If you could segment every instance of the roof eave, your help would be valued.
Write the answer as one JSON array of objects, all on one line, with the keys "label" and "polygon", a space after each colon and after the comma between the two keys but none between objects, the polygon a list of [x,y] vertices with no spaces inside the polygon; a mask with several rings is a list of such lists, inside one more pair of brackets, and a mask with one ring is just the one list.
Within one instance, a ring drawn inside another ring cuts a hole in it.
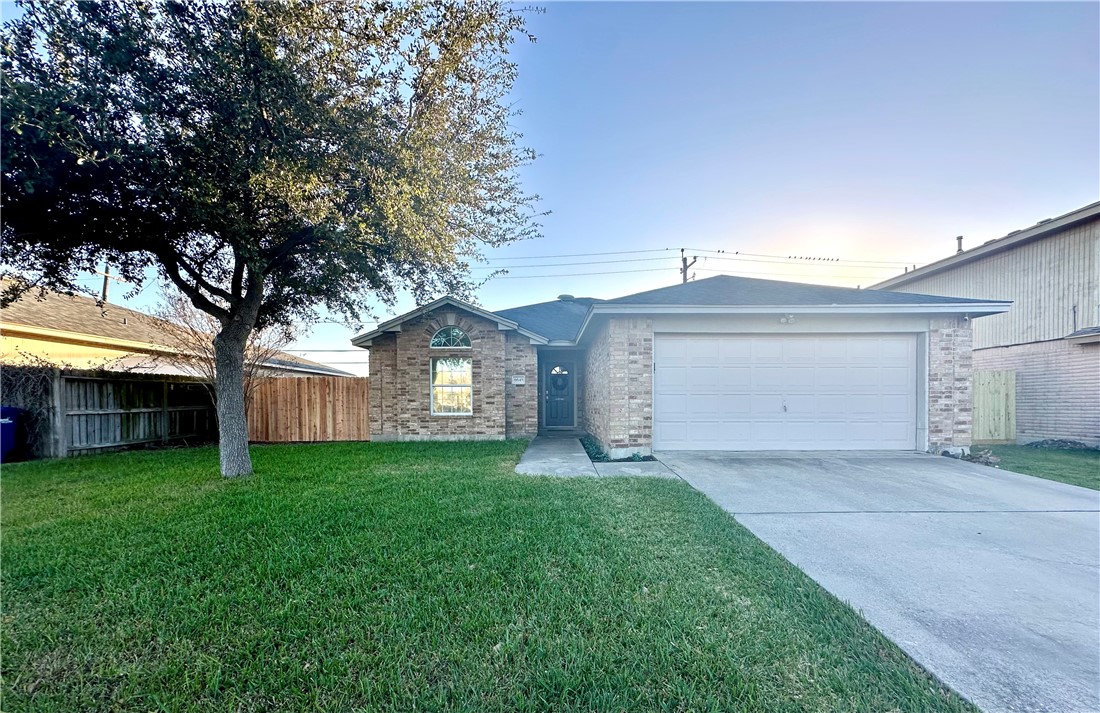
[{"label": "roof eave", "polygon": [[640,304],[618,305],[607,303],[594,304],[590,307],[574,341],[579,343],[591,319],[597,314],[773,314],[790,313],[802,315],[807,314],[959,314],[974,318],[1007,312],[1012,305],[1012,301],[986,301],[988,302],[863,305],[652,305]]}]

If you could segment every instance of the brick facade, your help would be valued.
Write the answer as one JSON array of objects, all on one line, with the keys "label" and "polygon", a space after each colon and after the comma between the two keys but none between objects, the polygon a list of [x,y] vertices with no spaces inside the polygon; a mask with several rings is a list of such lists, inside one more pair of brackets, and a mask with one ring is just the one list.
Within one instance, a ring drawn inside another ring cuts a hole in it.
[{"label": "brick facade", "polygon": [[1048,341],[976,350],[973,355],[973,369],[978,370],[997,370],[1014,371],[1016,375],[1016,437],[1019,444],[1050,438],[1078,440],[1100,448],[1100,343],[1075,344],[1062,340]]},{"label": "brick facade", "polygon": [[935,453],[947,448],[971,446],[972,409],[971,386],[972,356],[972,331],[969,323],[960,318],[932,319],[928,336],[928,449]]},{"label": "brick facade", "polygon": [[[537,370],[537,352],[529,339],[515,332],[506,332],[505,373],[506,434],[508,438],[524,437],[532,437],[537,433],[538,425],[539,388]],[[524,384],[515,384],[513,376],[523,376]]]},{"label": "brick facade", "polygon": [[600,330],[590,346],[586,364],[584,381],[587,389],[581,423],[588,432],[601,442],[612,457],[626,457],[634,453],[650,454],[652,442],[653,327],[650,318],[611,318]]},{"label": "brick facade", "polygon": [[[370,344],[370,417],[372,440],[452,440],[530,437],[539,431],[541,395],[538,352],[529,339],[516,332],[500,330],[496,322],[450,307],[404,322],[401,331],[382,334]],[[650,318],[612,317],[597,327],[586,351],[574,352],[577,399],[577,425],[598,439],[613,457],[627,457],[635,453],[648,454],[652,449],[654,324]],[[970,445],[972,416],[971,395],[971,324],[960,318],[933,319],[928,333],[928,449],[934,451]],[[433,416],[430,412],[430,358],[437,356],[467,356],[473,360],[473,416]],[[437,330],[451,324],[462,328],[471,339],[471,349],[430,349],[430,340]],[[514,384],[514,376],[522,376],[523,384]]]},{"label": "brick facade", "polygon": [[[373,440],[493,440],[508,437],[530,437],[537,431],[536,356],[534,345],[519,335],[500,330],[495,322],[450,307],[404,322],[401,331],[385,333],[372,341],[369,359],[371,436]],[[432,416],[430,394],[431,358],[447,356],[472,358],[472,415]],[[453,325],[465,331],[471,341],[471,349],[434,349],[429,346],[433,336],[441,327]],[[524,375],[525,385],[513,385],[512,375]]]}]

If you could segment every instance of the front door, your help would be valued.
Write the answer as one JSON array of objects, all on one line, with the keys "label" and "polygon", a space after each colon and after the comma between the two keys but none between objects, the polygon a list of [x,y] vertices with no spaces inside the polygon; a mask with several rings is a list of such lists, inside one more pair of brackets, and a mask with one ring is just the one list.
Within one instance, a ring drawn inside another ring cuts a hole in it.
[{"label": "front door", "polygon": [[574,364],[570,361],[554,361],[546,360],[544,368],[544,425],[549,428],[560,427],[572,428],[575,424],[574,417]]}]

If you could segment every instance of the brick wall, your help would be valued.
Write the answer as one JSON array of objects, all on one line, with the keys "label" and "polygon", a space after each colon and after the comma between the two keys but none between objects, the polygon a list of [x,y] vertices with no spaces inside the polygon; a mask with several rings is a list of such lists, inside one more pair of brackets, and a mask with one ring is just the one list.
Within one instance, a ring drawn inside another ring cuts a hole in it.
[{"label": "brick wall", "polygon": [[1093,446],[1100,446],[1100,344],[1074,344],[1060,340],[1003,347],[996,347],[975,351],[973,355],[974,369],[1016,371],[1016,408],[1017,442],[1024,443],[1050,438],[1078,440]]},{"label": "brick wall", "polygon": [[[370,346],[370,419],[372,440],[479,440],[532,435],[536,428],[536,404],[531,403],[532,384],[536,383],[535,348],[517,335],[499,330],[495,322],[452,308],[444,308],[404,323],[401,331],[380,336]],[[473,414],[469,416],[435,416],[430,413],[430,358],[448,356],[471,358],[473,375],[472,406]],[[452,324],[464,330],[472,342],[470,349],[430,349],[430,341],[437,330]],[[512,374],[525,374],[526,385],[511,385]]]},{"label": "brick wall", "polygon": [[929,342],[928,405],[928,431],[929,451],[936,452],[952,447],[969,446],[971,442],[972,408],[971,389],[971,358],[972,331],[967,321],[952,318],[932,320],[928,337]]},{"label": "brick wall", "polygon": [[[538,424],[539,388],[537,370],[537,353],[529,339],[515,332],[506,332],[505,373],[506,436],[510,438],[523,437],[532,437],[537,434]],[[513,376],[522,376],[525,384],[514,384]]]},{"label": "brick wall", "polygon": [[610,439],[611,428],[610,417],[610,331],[606,323],[599,331],[590,345],[586,356],[584,368],[585,396],[584,405],[580,412],[579,425],[585,429],[588,433],[606,446]]},{"label": "brick wall", "polygon": [[653,331],[651,319],[612,318],[600,330],[590,347],[585,370],[586,395],[583,413],[583,423],[587,431],[599,440],[613,457],[624,457],[636,452],[649,454],[652,444],[652,407]]}]

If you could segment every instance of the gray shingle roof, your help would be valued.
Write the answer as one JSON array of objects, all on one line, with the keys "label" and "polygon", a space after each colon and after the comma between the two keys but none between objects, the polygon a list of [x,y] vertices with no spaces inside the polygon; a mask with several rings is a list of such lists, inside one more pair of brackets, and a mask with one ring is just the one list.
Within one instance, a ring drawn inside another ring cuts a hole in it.
[{"label": "gray shingle roof", "polygon": [[1068,335],[1068,338],[1072,338],[1096,335],[1100,335],[1100,325],[1095,327],[1091,327],[1080,329]]},{"label": "gray shingle roof", "polygon": [[868,305],[948,304],[988,303],[993,300],[968,299],[879,290],[844,288],[722,275],[603,301],[607,304],[635,305],[750,306],[801,306]]},{"label": "gray shingle roof", "polygon": [[516,322],[523,328],[552,340],[572,340],[576,335],[591,304],[602,300],[580,297],[569,301],[557,300],[495,311],[494,313],[506,319]]}]

